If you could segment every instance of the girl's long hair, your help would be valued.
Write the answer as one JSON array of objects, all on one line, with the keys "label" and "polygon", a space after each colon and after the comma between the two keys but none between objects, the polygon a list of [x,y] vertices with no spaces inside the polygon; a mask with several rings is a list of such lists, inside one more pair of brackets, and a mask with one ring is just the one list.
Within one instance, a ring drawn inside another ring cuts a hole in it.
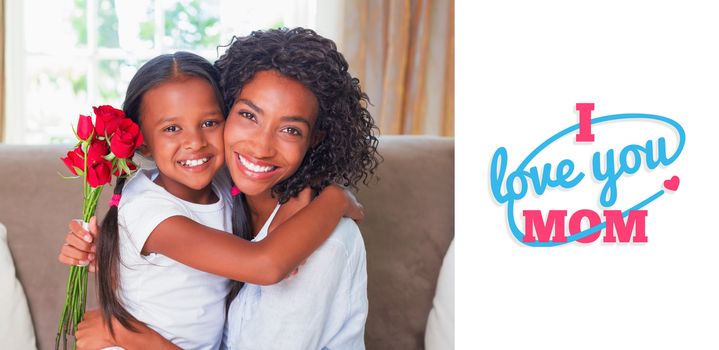
[{"label": "girl's long hair", "polygon": [[[232,222],[233,234],[246,240],[250,241],[254,238],[251,217],[244,193],[243,194],[234,195],[233,201]],[[230,292],[226,299],[226,310],[229,311],[229,306],[232,301],[237,295],[244,284],[242,281],[232,281]]]},{"label": "girl's long hair", "polygon": [[[125,115],[142,127],[140,113],[144,94],[151,89],[163,83],[178,79],[189,77],[197,77],[205,80],[212,86],[223,114],[226,116],[226,110],[219,87],[219,76],[212,64],[200,56],[187,52],[175,52],[177,53],[157,56],[146,63],[140,68],[129,83],[123,105]],[[136,320],[125,308],[119,296],[119,270],[120,256],[118,218],[119,207],[111,205],[101,224],[97,245],[97,263],[98,271],[96,275],[101,310],[103,318],[111,333],[114,337],[114,331],[111,320],[115,317],[127,330],[138,331],[131,322]],[[114,194],[121,195],[126,181],[125,177],[119,177],[114,188]]]}]

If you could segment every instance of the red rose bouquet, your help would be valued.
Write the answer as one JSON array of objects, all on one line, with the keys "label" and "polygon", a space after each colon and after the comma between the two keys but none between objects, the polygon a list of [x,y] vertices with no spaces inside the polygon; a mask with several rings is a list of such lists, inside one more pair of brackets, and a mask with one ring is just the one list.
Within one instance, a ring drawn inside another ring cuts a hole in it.
[{"label": "red rose bouquet", "polygon": [[[124,115],[123,111],[106,105],[93,108],[95,115],[95,126],[89,116],[80,115],[75,133],[78,141],[75,148],[67,153],[67,157],[60,158],[75,176],[69,178],[80,178],[84,180],[83,193],[84,197],[82,218],[85,223],[95,214],[97,203],[104,185],[109,184],[112,176],[128,176],[138,168],[130,159],[138,146],[144,142],[138,125]],[[67,335],[74,335],[78,325],[82,320],[85,311],[87,290],[88,266],[71,266],[67,286],[65,303],[59,321],[55,349],[59,348],[61,336],[63,341],[63,347],[67,347]]]}]

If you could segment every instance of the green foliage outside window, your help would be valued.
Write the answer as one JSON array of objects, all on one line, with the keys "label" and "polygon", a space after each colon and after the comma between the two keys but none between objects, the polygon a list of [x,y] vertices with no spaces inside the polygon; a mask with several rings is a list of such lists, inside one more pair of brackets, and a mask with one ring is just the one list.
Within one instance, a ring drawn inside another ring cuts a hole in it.
[{"label": "green foliage outside window", "polygon": [[71,21],[73,27],[76,33],[77,39],[77,44],[81,46],[87,45],[87,31],[86,0],[74,0],[74,9],[72,14]]},{"label": "green foliage outside window", "polygon": [[115,0],[100,0],[98,6],[98,46],[103,47],[114,48],[119,47],[118,28],[118,21],[115,8]]},{"label": "green foliage outside window", "polygon": [[207,5],[198,0],[179,0],[174,7],[165,12],[165,35],[172,38],[175,47],[182,49],[192,49],[212,47],[219,45],[220,34],[218,29],[219,25],[219,18],[208,14],[206,7]]}]

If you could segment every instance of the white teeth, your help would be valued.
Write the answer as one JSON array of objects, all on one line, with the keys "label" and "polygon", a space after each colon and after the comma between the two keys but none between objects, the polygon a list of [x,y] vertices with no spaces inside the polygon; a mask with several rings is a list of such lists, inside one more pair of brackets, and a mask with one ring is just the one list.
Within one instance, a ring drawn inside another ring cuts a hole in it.
[{"label": "white teeth", "polygon": [[181,161],[179,162],[182,166],[191,167],[195,167],[201,165],[205,163],[210,159],[208,158],[201,158],[203,159],[198,159]]},{"label": "white teeth", "polygon": [[268,172],[275,169],[275,167],[273,166],[262,166],[256,165],[250,162],[240,155],[239,158],[241,162],[245,167],[254,172],[263,173]]}]

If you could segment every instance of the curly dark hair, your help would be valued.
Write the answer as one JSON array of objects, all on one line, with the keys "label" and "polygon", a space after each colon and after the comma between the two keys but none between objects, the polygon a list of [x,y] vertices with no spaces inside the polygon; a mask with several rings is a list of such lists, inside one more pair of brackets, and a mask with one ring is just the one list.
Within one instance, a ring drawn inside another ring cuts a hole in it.
[{"label": "curly dark hair", "polygon": [[324,136],[320,142],[309,149],[301,165],[293,175],[274,186],[272,192],[282,204],[305,188],[309,186],[315,191],[320,191],[331,183],[335,183],[356,189],[360,181],[367,185],[381,158],[377,152],[378,139],[374,134],[379,131],[366,107],[369,102],[367,95],[361,90],[358,79],[351,76],[348,71],[348,64],[342,54],[338,52],[334,42],[319,35],[312,30],[301,28],[288,29],[283,28],[263,31],[256,31],[245,37],[234,37],[226,51],[214,64],[220,72],[220,84],[223,91],[227,110],[231,109],[244,86],[260,71],[273,70],[300,82],[316,96],[319,106],[316,128],[313,132],[321,132]]}]

